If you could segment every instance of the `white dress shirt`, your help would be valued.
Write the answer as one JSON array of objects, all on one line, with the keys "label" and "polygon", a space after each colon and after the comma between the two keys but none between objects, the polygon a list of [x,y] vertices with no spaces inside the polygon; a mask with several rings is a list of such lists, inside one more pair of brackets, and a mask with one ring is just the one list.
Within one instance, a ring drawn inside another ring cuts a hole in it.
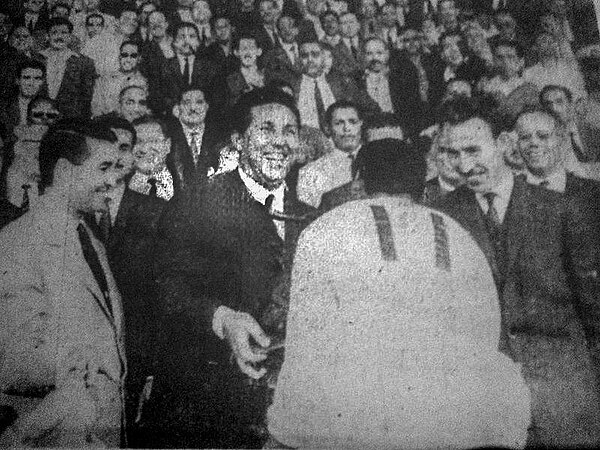
[{"label": "white dress shirt", "polygon": [[[495,187],[493,191],[496,195],[493,201],[494,206],[498,214],[500,221],[503,222],[510,200],[514,184],[514,180],[512,174],[508,174],[499,185]],[[487,214],[489,206],[487,201],[483,193],[476,193],[477,200],[485,214]]]},{"label": "white dress shirt", "polygon": [[188,127],[180,121],[188,145],[193,152],[194,148],[192,144],[192,140],[194,140],[196,152],[192,154],[195,163],[197,163],[201,152],[202,146],[202,141],[205,129],[205,125],[203,124],[198,128],[193,129]]},{"label": "white dress shirt", "polygon": [[189,63],[189,78],[186,82],[191,83],[192,78],[193,74],[193,70],[195,58],[194,54],[187,56],[186,56],[179,54],[175,55],[177,56],[179,62],[180,70],[181,74],[183,75],[185,71],[185,68],[186,58]]},{"label": "white dress shirt", "polygon": [[56,99],[59,90],[63,79],[68,59],[72,56],[77,56],[77,54],[68,49],[60,51],[53,51],[51,48],[40,52],[46,57],[46,79],[49,97],[52,99]]},{"label": "white dress shirt", "polygon": [[546,177],[539,177],[527,171],[526,177],[527,183],[535,185],[540,185],[545,182],[549,183],[545,186],[545,188],[559,192],[564,193],[566,186],[566,182],[567,178],[565,170],[560,170]]},{"label": "white dress shirt", "polygon": [[316,79],[303,74],[301,81],[298,102],[298,106],[302,125],[311,126],[318,129],[320,128],[318,113],[315,98],[315,80],[316,80],[323,102],[325,110],[335,102],[335,98],[324,75],[322,75]]},{"label": "white dress shirt", "polygon": [[281,46],[287,55],[292,64],[296,64],[298,60],[298,47],[296,43],[284,43],[282,42]]},{"label": "white dress shirt", "polygon": [[156,179],[157,197],[169,201],[173,195],[173,182],[172,175],[166,167],[160,171],[149,175],[136,172],[131,179],[128,186],[131,190],[142,194],[149,195],[150,193],[151,186],[148,180],[152,178]]}]

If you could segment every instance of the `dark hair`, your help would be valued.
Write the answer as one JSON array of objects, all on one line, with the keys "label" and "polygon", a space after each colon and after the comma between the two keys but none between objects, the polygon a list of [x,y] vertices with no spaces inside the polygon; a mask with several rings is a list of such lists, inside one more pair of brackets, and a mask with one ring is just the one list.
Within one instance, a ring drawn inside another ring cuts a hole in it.
[{"label": "dark hair", "polygon": [[507,39],[500,39],[496,40],[493,40],[492,45],[492,50],[494,54],[498,47],[507,47],[514,48],[516,53],[519,58],[523,58],[525,55],[525,51],[522,45],[518,41]]},{"label": "dark hair", "polygon": [[539,94],[539,98],[540,104],[544,104],[544,97],[548,92],[555,91],[559,91],[563,93],[569,102],[572,102],[573,98],[572,92],[566,87],[561,85],[556,85],[552,84],[550,85],[545,85],[542,89]]},{"label": "dark hair", "polygon": [[53,27],[58,26],[67,26],[69,30],[69,34],[73,32],[73,25],[71,21],[65,18],[61,17],[55,17],[48,20],[47,31],[51,30]]},{"label": "dark hair", "polygon": [[46,66],[40,61],[28,58],[19,63],[15,72],[17,81],[21,76],[23,71],[29,68],[34,69],[41,70],[44,77],[46,77]]},{"label": "dark hair", "polygon": [[132,124],[125,119],[118,116],[114,114],[105,114],[92,119],[92,123],[96,126],[102,127],[104,128],[124,130],[130,132],[132,135],[132,145],[135,146],[137,139],[137,134]]},{"label": "dark hair", "polygon": [[255,34],[247,32],[243,32],[238,35],[237,35],[233,41],[233,48],[239,50],[239,45],[242,40],[252,40],[254,41],[257,48],[261,48],[261,47],[260,43]]},{"label": "dark hair", "polygon": [[27,109],[27,117],[30,118],[34,107],[38,106],[40,104],[45,103],[49,104],[58,111],[56,101],[47,96],[48,95],[38,94],[32,98],[28,104]]},{"label": "dark hair", "polygon": [[439,123],[442,125],[446,124],[457,125],[476,118],[483,120],[489,127],[494,137],[498,137],[501,131],[505,128],[503,123],[497,112],[497,103],[492,100],[490,96],[482,96],[475,98],[471,98],[464,96],[458,96],[448,100],[441,105],[439,112]]},{"label": "dark hair", "polygon": [[138,15],[138,11],[136,7],[130,4],[125,3],[120,9],[119,8],[117,20],[118,19],[126,12],[132,12],[136,14],[136,18]]},{"label": "dark hair", "polygon": [[197,37],[199,37],[199,32],[198,28],[194,23],[184,21],[176,23],[173,29],[173,33],[172,35],[175,39],[179,31],[186,28],[190,28],[194,29]]},{"label": "dark hair", "polygon": [[55,167],[59,159],[65,159],[74,165],[81,166],[90,155],[90,151],[85,138],[92,138],[113,143],[117,141],[115,134],[108,128],[93,125],[91,121],[83,119],[76,119],[70,118],[60,120],[50,127],[48,131],[41,140],[39,152],[40,182],[40,189],[43,194],[45,189],[53,184]]},{"label": "dark hair", "polygon": [[396,5],[393,3],[389,1],[385,1],[385,2],[380,5],[380,6],[376,3],[377,8],[376,9],[376,13],[377,15],[381,15],[385,7],[390,7],[390,6],[396,9]]},{"label": "dark hair", "polygon": [[331,10],[327,10],[320,14],[319,19],[320,23],[322,24],[324,20],[325,17],[330,15],[334,16],[339,22],[339,16],[335,11]]},{"label": "dark hair", "polygon": [[278,104],[288,108],[295,116],[298,126],[300,125],[300,117],[299,112],[293,97],[279,89],[269,86],[261,88],[258,88],[243,94],[234,106],[232,113],[232,130],[242,134],[247,130],[252,120],[252,109],[256,107],[271,104]]},{"label": "dark hair", "polygon": [[150,115],[147,115],[136,119],[132,122],[132,126],[135,127],[143,125],[150,125],[155,124],[159,126],[163,135],[167,138],[170,136],[169,128],[166,122],[162,119],[158,117]]},{"label": "dark hair", "polygon": [[334,112],[340,109],[346,109],[350,108],[356,110],[359,119],[363,120],[362,112],[356,103],[346,99],[342,99],[335,102],[329,106],[324,115],[324,122],[326,126],[331,126],[331,123]]},{"label": "dark hair", "polygon": [[380,193],[385,193],[393,195],[409,193],[414,200],[418,200],[422,194],[424,188],[426,173],[426,162],[423,154],[417,150],[416,146],[407,143],[397,139],[387,138],[370,142],[361,148],[357,156],[357,161],[364,184],[365,192],[369,195]]},{"label": "dark hair", "polygon": [[138,48],[138,53],[140,50],[140,44],[138,41],[130,40],[126,40],[120,45],[119,50],[119,51],[123,51],[122,50],[126,45],[130,45],[135,46]]},{"label": "dark hair", "polygon": [[61,2],[59,2],[55,4],[50,8],[50,15],[52,15],[57,9],[62,7],[63,8],[67,8],[69,15],[72,9],[68,4]]},{"label": "dark hair", "polygon": [[103,15],[98,13],[92,13],[88,15],[87,14],[85,21],[85,25],[88,26],[91,18],[100,18],[103,27],[105,24],[105,20]]},{"label": "dark hair", "polygon": [[216,12],[211,18],[209,22],[212,29],[213,27],[213,30],[215,26],[217,21],[221,19],[226,19],[230,25],[231,27],[231,20],[230,16],[225,13],[221,11]]},{"label": "dark hair", "polygon": [[200,91],[204,94],[206,102],[207,101],[208,101],[206,98],[206,94],[205,90],[198,85],[197,84],[193,84],[191,85],[187,85],[182,88],[179,93],[177,97],[177,104],[181,103],[185,94],[192,91]]}]

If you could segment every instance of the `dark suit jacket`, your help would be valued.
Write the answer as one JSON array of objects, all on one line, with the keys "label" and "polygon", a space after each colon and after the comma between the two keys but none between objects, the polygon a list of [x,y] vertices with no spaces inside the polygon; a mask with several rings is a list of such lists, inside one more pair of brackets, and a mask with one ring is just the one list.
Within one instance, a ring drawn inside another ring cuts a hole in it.
[{"label": "dark suit jacket", "polygon": [[359,180],[346,183],[323,194],[321,198],[321,202],[318,209],[322,213],[329,211],[347,202],[368,198],[367,194],[365,193],[362,181]]},{"label": "dark suit jacket", "polygon": [[20,118],[20,113],[18,97],[14,97],[4,100],[0,100],[0,122],[4,127],[6,131],[7,136],[12,135],[14,128],[19,124]]},{"label": "dark suit jacket", "polygon": [[[87,118],[91,117],[91,102],[93,94],[95,82],[97,75],[94,63],[92,59],[83,55],[73,55],[68,59],[63,77],[56,99],[57,107],[59,111],[64,117],[83,118]],[[42,57],[45,62],[45,57]]]},{"label": "dark suit jacket", "polygon": [[301,75],[301,68],[299,58],[293,63],[285,51],[282,47],[276,47],[266,54],[263,61],[266,81],[267,82],[274,80],[282,80],[293,85],[294,80]]},{"label": "dark suit jacket", "polygon": [[338,71],[347,76],[350,76],[354,78],[359,79],[363,71],[363,68],[361,63],[362,53],[362,41],[359,37],[359,48],[357,53],[357,57],[356,59],[351,51],[342,40],[334,47],[332,49],[333,65]]},{"label": "dark suit jacket", "polygon": [[274,43],[262,24],[262,22],[257,22],[259,23],[251,24],[248,30],[255,38],[259,47],[262,49],[262,55],[259,59],[260,62],[264,61],[264,56],[270,51],[279,46],[278,42]]},{"label": "dark suit jacket", "polygon": [[211,60],[219,67],[223,68],[225,75],[229,75],[239,69],[240,65],[240,60],[234,56],[232,47],[230,54],[226,55],[221,45],[217,42],[213,42],[202,52],[202,56],[207,58]]},{"label": "dark suit jacket", "polygon": [[[582,326],[590,344],[596,347],[600,339],[600,283],[598,278],[600,246],[597,221],[581,205],[556,192],[527,184],[523,177],[517,177],[503,224],[506,232],[506,240],[504,265],[499,259],[488,236],[482,211],[473,191],[464,186],[447,195],[439,205],[442,210],[454,218],[473,235],[486,255],[493,271],[500,295],[504,330],[512,333],[521,333],[554,337],[569,336],[573,330]],[[501,343],[501,347],[514,356],[514,350]]]}]

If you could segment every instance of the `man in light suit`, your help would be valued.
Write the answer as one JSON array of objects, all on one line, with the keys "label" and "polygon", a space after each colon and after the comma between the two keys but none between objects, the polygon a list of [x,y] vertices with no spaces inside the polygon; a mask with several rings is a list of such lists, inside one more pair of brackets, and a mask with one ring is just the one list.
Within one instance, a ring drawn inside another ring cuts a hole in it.
[{"label": "man in light suit", "polygon": [[0,375],[2,389],[0,404],[10,405],[18,414],[17,420],[2,434],[0,445],[23,446],[34,444],[45,447],[85,447],[91,445],[119,446],[122,428],[123,382],[126,371],[123,344],[121,299],[108,265],[104,249],[83,220],[83,214],[106,210],[106,197],[116,185],[120,172],[119,151],[114,134],[109,130],[70,120],[57,123],[43,139],[40,151],[41,185],[45,191],[39,202],[26,214],[3,229],[0,235],[0,247],[3,257],[0,263],[1,314]]},{"label": "man in light suit", "polygon": [[528,442],[534,446],[567,447],[597,447],[600,442],[600,404],[596,371],[593,363],[600,341],[600,283],[599,279],[600,243],[595,221],[591,211],[557,192],[528,184],[523,177],[514,177],[505,162],[496,140],[500,132],[491,116],[472,100],[459,97],[445,104],[438,150],[448,154],[449,161],[466,180],[466,184],[445,196],[439,206],[470,231],[488,258],[493,271],[500,297],[503,325],[501,348],[524,366],[523,374],[532,394],[532,426]]}]

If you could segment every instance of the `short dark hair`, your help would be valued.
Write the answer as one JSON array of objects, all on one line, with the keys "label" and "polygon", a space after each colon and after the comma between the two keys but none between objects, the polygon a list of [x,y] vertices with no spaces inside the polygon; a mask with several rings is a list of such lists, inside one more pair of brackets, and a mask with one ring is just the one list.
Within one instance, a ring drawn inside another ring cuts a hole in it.
[{"label": "short dark hair", "polygon": [[340,109],[350,109],[348,108],[354,109],[357,113],[359,119],[363,120],[362,112],[356,103],[346,99],[342,99],[335,102],[329,106],[324,115],[324,121],[325,125],[330,126],[334,112]]},{"label": "short dark hair", "polygon": [[494,53],[500,47],[507,47],[514,48],[516,53],[519,58],[523,58],[525,55],[525,51],[523,47],[519,42],[515,40],[505,39],[492,40],[492,50]]},{"label": "short dark hair", "polygon": [[72,9],[68,4],[61,2],[59,2],[55,4],[50,8],[50,15],[51,15],[59,8],[66,8],[69,14],[71,14],[70,13]]},{"label": "short dark hair", "polygon": [[234,106],[232,113],[232,130],[242,134],[246,132],[252,120],[252,109],[256,107],[271,104],[278,104],[287,107],[295,116],[298,126],[300,125],[300,115],[293,97],[279,89],[268,86],[262,88],[258,88],[243,94]]},{"label": "short dark hair", "polygon": [[238,34],[233,41],[233,48],[235,49],[239,49],[240,42],[243,40],[253,40],[255,43],[257,48],[261,48],[261,46],[259,40],[255,34],[247,32],[243,32],[239,34]]},{"label": "short dark hair", "polygon": [[34,69],[41,70],[44,77],[46,77],[46,66],[40,61],[28,58],[19,63],[17,67],[16,74],[16,78],[17,80],[21,77],[22,73],[25,69]]},{"label": "short dark hair", "polygon": [[544,103],[543,99],[546,94],[553,91],[559,91],[563,93],[569,102],[572,102],[573,98],[572,92],[566,87],[561,85],[552,84],[550,85],[545,85],[540,92],[539,97],[540,104]]},{"label": "short dark hair", "polygon": [[439,122],[442,126],[445,124],[456,125],[478,118],[485,122],[489,127],[494,137],[497,137],[504,128],[504,124],[497,113],[497,103],[492,100],[489,96],[482,96],[475,98],[471,98],[464,96],[458,96],[448,100],[441,105],[439,112]]},{"label": "short dark hair", "polygon": [[232,25],[232,21],[229,15],[222,11],[218,11],[218,12],[214,14],[211,18],[209,22],[212,29],[213,27],[213,30],[215,26],[217,21],[221,19],[226,19],[230,25]]},{"label": "short dark hair", "polygon": [[69,34],[73,32],[73,25],[71,21],[65,18],[61,17],[55,17],[48,20],[47,30],[50,31],[53,27],[60,26],[67,26],[69,30]]},{"label": "short dark hair", "polygon": [[386,127],[402,127],[402,121],[398,115],[390,112],[382,112],[384,113],[375,114],[372,118],[371,116],[365,125],[366,130],[381,128]]},{"label": "short dark hair", "polygon": [[190,28],[194,29],[197,37],[199,37],[199,32],[198,28],[194,23],[185,21],[183,21],[175,24],[172,35],[174,39],[175,38],[181,29]]},{"label": "short dark hair", "polygon": [[43,194],[45,189],[53,184],[54,178],[54,173],[57,162],[61,159],[65,159],[74,165],[82,165],[86,159],[91,155],[85,138],[91,138],[115,143],[117,139],[115,135],[109,128],[96,126],[91,121],[84,119],[70,119],[61,119],[51,126],[47,132],[41,140],[39,152],[40,182],[40,189]]},{"label": "short dark hair", "polygon": [[92,123],[96,126],[112,129],[118,129],[127,131],[132,134],[132,145],[135,145],[137,140],[137,134],[134,127],[130,122],[125,119],[114,114],[105,114],[92,119]]},{"label": "short dark hair", "polygon": [[151,115],[147,115],[136,119],[132,122],[132,126],[135,127],[143,125],[150,125],[155,124],[159,126],[163,135],[167,138],[170,136],[169,128],[166,121],[158,117]]},{"label": "short dark hair", "polygon": [[365,192],[369,195],[384,193],[394,195],[409,193],[414,200],[418,200],[423,192],[426,174],[426,163],[424,155],[413,145],[397,139],[387,138],[370,142],[361,148],[357,156],[357,162],[364,184]]},{"label": "short dark hair", "polygon": [[196,84],[191,84],[193,85],[187,85],[182,88],[179,93],[177,97],[177,104],[181,103],[182,100],[184,95],[189,92],[194,91],[200,91],[204,94],[205,98],[205,99],[208,103],[206,92],[205,89],[201,88],[200,86]]},{"label": "short dark hair", "polygon": [[88,15],[87,14],[85,21],[85,25],[88,26],[91,18],[100,18],[103,27],[105,24],[105,20],[103,15],[98,13],[92,13]]},{"label": "short dark hair", "polygon": [[126,45],[130,45],[135,46],[138,48],[138,53],[140,49],[140,44],[138,41],[130,40],[126,40],[120,45],[119,50],[119,51],[123,51],[122,50]]},{"label": "short dark hair", "polygon": [[120,9],[119,8],[117,20],[118,19],[126,12],[132,12],[136,14],[137,17],[138,15],[138,11],[136,7],[134,5],[125,3]]}]

